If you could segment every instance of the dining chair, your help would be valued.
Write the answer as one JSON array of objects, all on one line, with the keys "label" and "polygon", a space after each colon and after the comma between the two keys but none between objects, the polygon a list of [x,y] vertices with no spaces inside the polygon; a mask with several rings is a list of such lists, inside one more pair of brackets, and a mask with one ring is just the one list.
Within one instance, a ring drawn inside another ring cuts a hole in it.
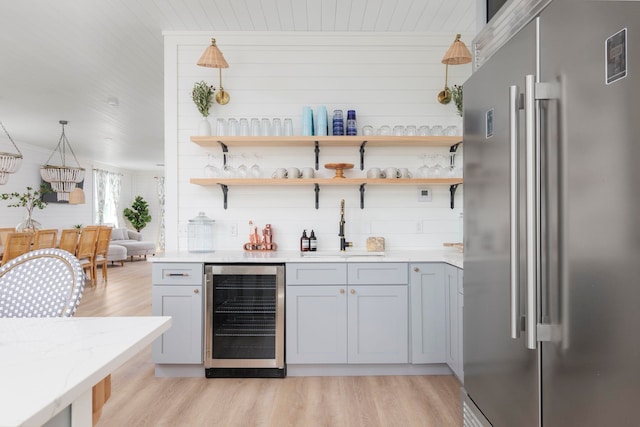
[{"label": "dining chair", "polygon": [[72,317],[82,296],[84,288],[84,275],[82,267],[76,257],[63,250],[52,248],[48,248],[29,252],[12,259],[0,268],[0,317]]},{"label": "dining chair", "polygon": [[[99,228],[96,246],[96,250],[94,258],[94,274],[97,275],[96,271],[99,266],[102,270],[102,277],[105,284],[107,280],[107,257],[111,235],[112,229],[111,227],[103,226]],[[97,276],[92,279],[97,280]]]},{"label": "dining chair", "polygon": [[55,248],[57,240],[57,229],[43,229],[39,230],[36,230],[34,234],[33,244],[31,249],[33,250],[49,248]]},{"label": "dining chair", "polygon": [[80,229],[76,228],[66,229],[61,230],[61,234],[60,241],[57,248],[65,250],[75,255],[78,244],[78,237],[80,233]]},{"label": "dining chair", "polygon": [[11,260],[30,251],[33,238],[33,232],[13,232],[7,234],[5,238],[5,243],[2,256],[2,265],[4,265]]},{"label": "dining chair", "polygon": [[6,235],[9,233],[17,231],[14,229],[16,228],[0,228],[0,245],[4,245],[5,243]]},{"label": "dining chair", "polygon": [[76,255],[84,271],[89,271],[89,276],[93,282],[94,275],[94,263],[93,261],[98,233],[98,228],[90,227],[84,227],[80,233]]}]

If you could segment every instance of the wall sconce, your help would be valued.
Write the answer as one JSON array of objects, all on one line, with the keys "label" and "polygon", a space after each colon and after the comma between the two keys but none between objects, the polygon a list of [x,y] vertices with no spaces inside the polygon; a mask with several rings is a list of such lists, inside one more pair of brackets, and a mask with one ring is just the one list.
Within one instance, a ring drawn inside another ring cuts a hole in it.
[{"label": "wall sconce", "polygon": [[[69,195],[76,189],[76,184],[82,181],[85,175],[85,169],[81,167],[65,135],[64,126],[69,122],[65,120],[58,121],[62,126],[62,131],[60,139],[56,147],[44,165],[40,169],[41,176],[43,180],[51,184],[52,189],[56,192],[58,201],[69,201]],[[72,155],[78,167],[67,166],[66,157],[67,148]],[[60,166],[50,165],[49,162],[55,153],[58,152],[62,163]]]},{"label": "wall sconce", "polygon": [[3,124],[0,121],[0,125],[15,149],[17,153],[12,153],[0,152],[0,185],[5,185],[8,179],[8,175],[16,172],[20,167],[23,157],[20,151]]},{"label": "wall sconce", "polygon": [[230,97],[228,92],[224,91],[222,84],[222,68],[228,68],[229,66],[222,53],[217,47],[215,38],[211,38],[211,45],[207,47],[197,63],[198,66],[210,67],[219,69],[219,90],[215,97],[217,103],[223,105],[228,104]]},{"label": "wall sconce", "polygon": [[457,34],[454,41],[445,54],[441,62],[446,65],[445,84],[443,91],[439,92],[437,99],[442,104],[448,104],[451,100],[451,92],[448,86],[448,65],[458,65],[470,63],[472,59],[472,55],[464,43],[460,39],[462,35]]}]

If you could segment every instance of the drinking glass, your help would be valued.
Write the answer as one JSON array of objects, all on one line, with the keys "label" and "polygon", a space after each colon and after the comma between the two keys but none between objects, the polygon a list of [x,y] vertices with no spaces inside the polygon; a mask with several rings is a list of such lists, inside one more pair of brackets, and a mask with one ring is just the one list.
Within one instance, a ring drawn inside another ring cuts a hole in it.
[{"label": "drinking glass", "polygon": [[384,136],[388,136],[392,134],[392,131],[390,127],[391,126],[385,125],[381,126],[380,126],[378,130],[378,135]]},{"label": "drinking glass", "polygon": [[261,122],[261,135],[264,136],[270,136],[271,134],[271,124],[270,119],[266,118],[263,118]]},{"label": "drinking glass", "polygon": [[405,135],[408,136],[416,136],[417,134],[417,127],[414,125],[407,125],[405,129]]},{"label": "drinking glass", "polygon": [[230,118],[228,121],[228,135],[231,136],[237,136],[239,133],[239,125],[238,120],[234,118]]},{"label": "drinking glass", "polygon": [[248,156],[251,159],[252,163],[251,167],[249,169],[249,177],[254,178],[261,178],[262,176],[262,172],[259,166],[259,156],[255,154],[252,154]]},{"label": "drinking glass", "polygon": [[217,157],[212,154],[208,154],[208,162],[204,169],[204,171],[205,177],[210,178],[220,177],[220,169],[217,167],[215,165]]},{"label": "drinking glass", "polygon": [[227,135],[227,127],[225,119],[221,118],[218,118],[216,122],[216,135],[219,136],[223,136]]},{"label": "drinking glass", "polygon": [[362,130],[362,134],[365,136],[370,136],[374,134],[374,130],[372,126],[366,125],[368,126],[363,126]]},{"label": "drinking glass", "polygon": [[260,136],[261,132],[260,120],[257,118],[252,118],[251,121],[251,136]]},{"label": "drinking glass", "polygon": [[249,122],[247,118],[241,118],[239,121],[239,135],[242,136],[248,136],[250,135],[250,131]]},{"label": "drinking glass", "polygon": [[400,125],[396,125],[393,129],[393,135],[396,136],[404,136],[405,132],[404,126]]},{"label": "drinking glass", "polygon": [[285,118],[284,121],[284,135],[287,136],[293,136],[293,128],[292,119],[290,118]]},{"label": "drinking glass", "polygon": [[429,126],[425,125],[423,125],[418,128],[418,135],[421,136],[429,136],[431,135],[431,131]]},{"label": "drinking glass", "polygon": [[458,134],[458,130],[457,126],[449,126],[445,128],[444,133],[447,136],[455,136]]},{"label": "drinking glass", "polygon": [[431,127],[431,135],[434,136],[442,136],[443,134],[443,129],[441,125],[435,125]]},{"label": "drinking glass", "polygon": [[283,133],[282,123],[280,118],[274,118],[272,124],[272,135],[275,136],[281,136]]}]

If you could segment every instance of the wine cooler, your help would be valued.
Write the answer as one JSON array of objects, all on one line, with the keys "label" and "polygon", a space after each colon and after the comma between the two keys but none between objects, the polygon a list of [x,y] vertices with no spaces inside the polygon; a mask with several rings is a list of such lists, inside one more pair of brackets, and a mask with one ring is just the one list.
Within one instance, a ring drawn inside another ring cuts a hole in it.
[{"label": "wine cooler", "polygon": [[222,265],[205,265],[206,286],[205,291],[205,373],[207,378],[232,377],[283,377],[287,374],[284,359],[284,266],[272,264],[226,264]]}]

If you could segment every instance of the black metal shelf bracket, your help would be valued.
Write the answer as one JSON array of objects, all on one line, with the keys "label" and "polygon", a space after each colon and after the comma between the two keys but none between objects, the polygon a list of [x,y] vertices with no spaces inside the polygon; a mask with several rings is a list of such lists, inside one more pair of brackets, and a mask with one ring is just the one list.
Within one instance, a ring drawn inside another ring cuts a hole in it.
[{"label": "black metal shelf bracket", "polygon": [[319,142],[317,141],[315,141],[315,146],[314,150],[315,154],[315,169],[316,171],[319,170],[319,151],[320,153]]},{"label": "black metal shelf bracket", "polygon": [[221,187],[223,194],[223,205],[225,210],[227,209],[228,205],[227,200],[228,202],[228,186],[225,184],[219,184]]},{"label": "black metal shelf bracket", "polygon": [[452,169],[455,165],[455,155],[461,143],[462,145],[463,141],[461,141],[451,146],[449,152],[450,150],[450,166]]},{"label": "black metal shelf bracket", "polygon": [[319,195],[320,189],[319,184],[315,183],[314,185],[315,199],[315,209],[318,210],[319,208]]},{"label": "black metal shelf bracket", "polygon": [[360,187],[360,208],[363,209],[364,209],[364,199],[365,185],[367,184],[361,184]]},{"label": "black metal shelf bracket", "polygon": [[454,209],[454,205],[455,195],[457,189],[460,184],[454,184],[450,186],[450,208],[453,209]]},{"label": "black metal shelf bracket", "polygon": [[[223,166],[226,166],[227,162],[227,158],[226,153],[228,153],[228,148],[226,144],[225,144],[221,141],[217,141],[221,146],[223,153]],[[226,205],[225,208],[226,210]]]},{"label": "black metal shelf bracket", "polygon": [[360,151],[360,170],[364,170],[364,161],[365,145],[366,145],[368,141],[367,142],[366,140],[361,143],[359,151]]}]

